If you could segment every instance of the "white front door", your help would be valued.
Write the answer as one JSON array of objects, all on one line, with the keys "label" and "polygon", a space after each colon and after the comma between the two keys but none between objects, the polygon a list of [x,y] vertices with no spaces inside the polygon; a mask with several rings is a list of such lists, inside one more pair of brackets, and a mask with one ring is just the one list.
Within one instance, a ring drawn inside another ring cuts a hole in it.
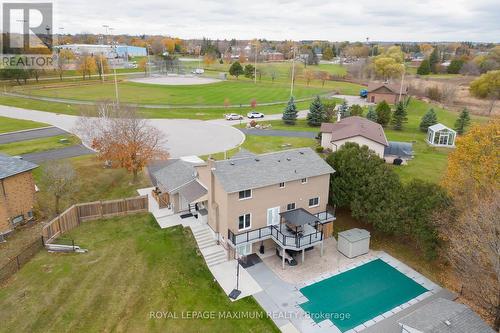
[{"label": "white front door", "polygon": [[280,207],[278,206],[279,207],[269,208],[267,211],[267,224],[268,226],[272,225],[276,225],[280,223],[280,217],[279,215],[280,211]]}]

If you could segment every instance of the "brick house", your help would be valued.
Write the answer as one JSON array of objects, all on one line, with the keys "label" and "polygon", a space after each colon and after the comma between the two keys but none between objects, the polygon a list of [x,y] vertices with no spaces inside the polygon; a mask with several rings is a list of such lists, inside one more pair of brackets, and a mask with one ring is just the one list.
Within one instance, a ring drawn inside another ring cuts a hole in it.
[{"label": "brick house", "polygon": [[0,154],[0,240],[2,240],[4,235],[11,233],[15,227],[27,221],[33,219],[33,210],[35,199],[35,185],[32,173],[31,171],[37,167],[36,164],[6,155]]},{"label": "brick house", "polygon": [[[367,101],[371,103],[378,103],[384,100],[390,104],[395,104],[399,102],[400,90],[401,88],[399,84],[377,83],[370,83],[368,87],[368,92]],[[403,87],[401,95],[402,100],[407,94],[407,87]]]}]

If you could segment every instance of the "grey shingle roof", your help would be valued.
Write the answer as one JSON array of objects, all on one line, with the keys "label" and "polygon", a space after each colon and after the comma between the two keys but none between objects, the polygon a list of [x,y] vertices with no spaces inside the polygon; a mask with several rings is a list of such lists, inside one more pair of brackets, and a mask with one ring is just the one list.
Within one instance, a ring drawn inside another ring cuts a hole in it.
[{"label": "grey shingle roof", "polygon": [[171,160],[165,162],[163,166],[152,173],[154,178],[156,179],[156,184],[162,191],[171,193],[171,192],[176,190],[180,187],[196,179],[196,171],[193,164],[179,159]]},{"label": "grey shingle roof", "polygon": [[331,133],[331,140],[334,141],[343,140],[357,136],[361,136],[386,146],[388,145],[384,130],[380,124],[371,121],[365,118],[357,116],[352,116],[343,119],[335,123],[322,123],[320,131],[323,133]]},{"label": "grey shingle roof", "polygon": [[441,298],[440,297],[419,308],[405,317],[401,318],[400,323],[426,333],[472,333],[494,333],[494,330],[489,327],[485,322],[466,305]]},{"label": "grey shingle roof", "polygon": [[310,148],[302,148],[278,152],[258,155],[253,157],[216,161],[214,173],[226,192],[231,193],[243,190],[263,187],[284,182],[298,180],[305,178],[329,174],[335,172],[323,159]]},{"label": "grey shingle roof", "polygon": [[3,179],[21,173],[34,169],[39,165],[21,159],[12,157],[0,153],[0,179]]},{"label": "grey shingle roof", "polygon": [[179,193],[190,203],[192,203],[199,199],[208,193],[207,189],[200,184],[197,180],[195,180],[179,188]]}]

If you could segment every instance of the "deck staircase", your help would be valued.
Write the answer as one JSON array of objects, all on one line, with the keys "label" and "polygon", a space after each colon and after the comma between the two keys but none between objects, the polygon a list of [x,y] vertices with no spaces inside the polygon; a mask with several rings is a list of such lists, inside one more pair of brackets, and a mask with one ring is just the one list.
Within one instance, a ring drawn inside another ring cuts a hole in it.
[{"label": "deck staircase", "polygon": [[191,227],[192,232],[200,250],[204,257],[208,267],[214,266],[223,262],[227,261],[227,256],[226,252],[223,247],[217,244],[210,229],[207,225],[197,225]]}]

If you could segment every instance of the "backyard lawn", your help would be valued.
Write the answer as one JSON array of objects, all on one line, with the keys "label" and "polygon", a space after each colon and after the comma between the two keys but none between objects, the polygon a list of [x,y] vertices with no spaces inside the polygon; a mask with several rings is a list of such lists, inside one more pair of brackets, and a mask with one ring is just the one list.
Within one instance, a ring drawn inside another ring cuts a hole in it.
[{"label": "backyard lawn", "polygon": [[[9,143],[0,145],[0,153],[8,154],[13,156],[44,151],[54,149],[58,149],[81,143],[77,137],[70,135],[59,135],[57,136],[49,137],[29,140]],[[68,140],[62,142],[59,140]]]},{"label": "backyard lawn", "polygon": [[[85,223],[65,236],[75,240],[76,244],[90,251],[85,254],[50,254],[44,251],[39,253],[6,283],[0,290],[0,311],[1,332],[107,332],[111,331],[152,332],[279,332],[270,319],[218,319],[219,313],[262,313],[263,311],[253,298],[249,297],[232,303],[213,278],[197,248],[191,232],[181,227],[160,229],[150,214],[143,214]],[[181,319],[188,312],[213,312],[217,319]],[[177,315],[179,319],[151,318],[151,312],[162,312]]]},{"label": "backyard lawn", "polygon": [[11,118],[3,117],[0,116],[0,134],[10,132],[31,129],[45,127],[50,126],[47,124],[32,121],[15,119]]}]

